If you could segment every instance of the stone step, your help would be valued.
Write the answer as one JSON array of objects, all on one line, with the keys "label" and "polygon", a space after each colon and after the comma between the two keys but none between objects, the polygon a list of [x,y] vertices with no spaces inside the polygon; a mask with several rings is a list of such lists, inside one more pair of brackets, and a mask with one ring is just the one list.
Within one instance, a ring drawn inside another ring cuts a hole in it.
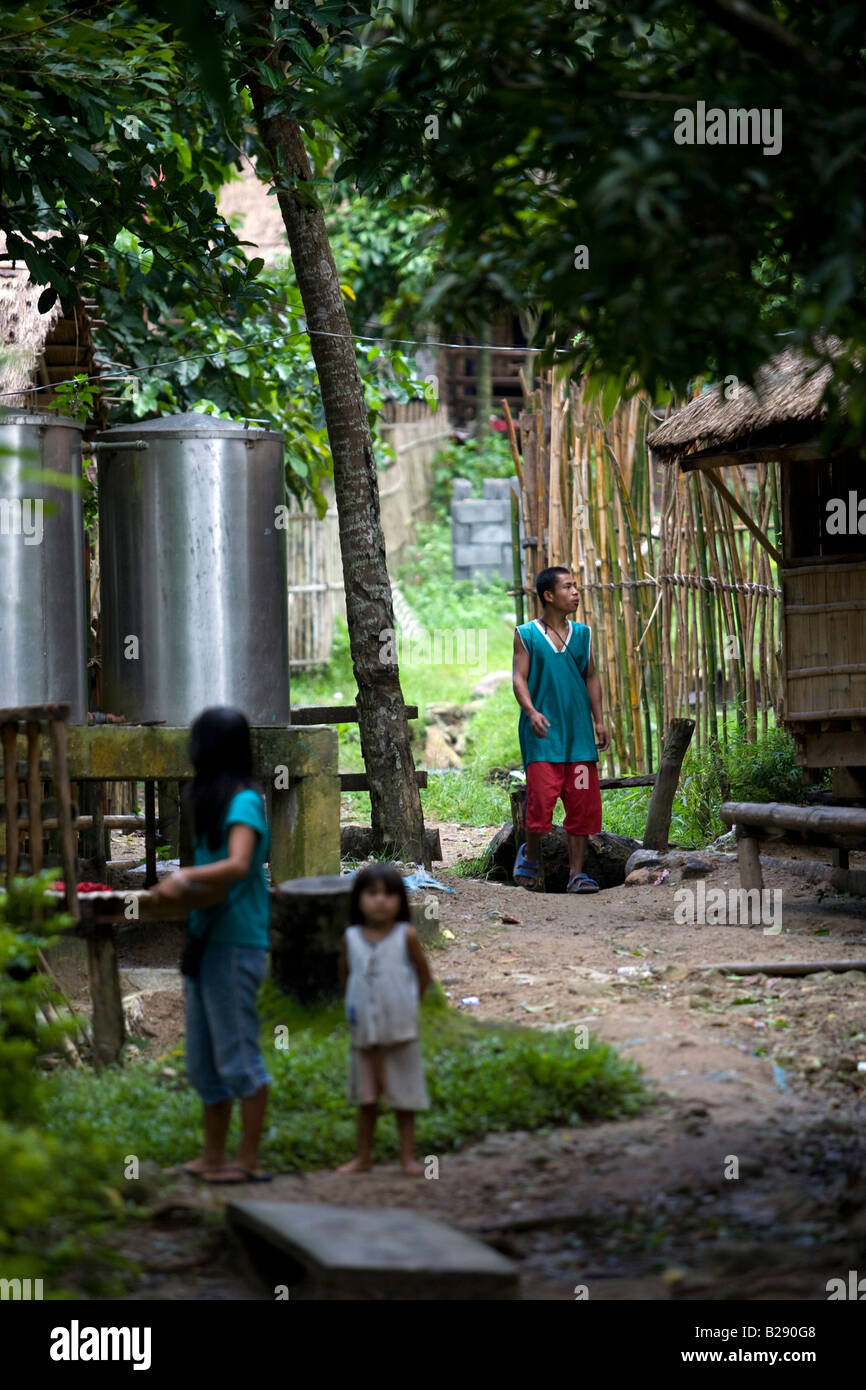
[{"label": "stone step", "polygon": [[433,1218],[409,1210],[357,1208],[260,1200],[238,1200],[228,1203],[226,1215],[230,1231],[241,1241],[259,1277],[279,1297],[277,1290],[286,1289],[290,1298],[315,1299],[512,1299],[520,1296],[517,1266],[480,1241]]}]

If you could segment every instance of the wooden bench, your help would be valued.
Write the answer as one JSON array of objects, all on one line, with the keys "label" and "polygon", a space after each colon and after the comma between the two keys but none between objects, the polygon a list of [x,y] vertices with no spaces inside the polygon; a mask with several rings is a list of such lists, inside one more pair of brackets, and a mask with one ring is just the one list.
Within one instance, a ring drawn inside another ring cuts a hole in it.
[{"label": "wooden bench", "polygon": [[853,850],[866,850],[866,809],[831,806],[815,806],[803,807],[779,803],[747,803],[725,802],[720,809],[721,821],[736,829],[741,888],[763,890],[760,850],[760,840],[791,839],[807,844],[833,848],[835,861],[833,879],[836,885],[853,892],[860,891],[861,873],[849,873],[849,853]]}]

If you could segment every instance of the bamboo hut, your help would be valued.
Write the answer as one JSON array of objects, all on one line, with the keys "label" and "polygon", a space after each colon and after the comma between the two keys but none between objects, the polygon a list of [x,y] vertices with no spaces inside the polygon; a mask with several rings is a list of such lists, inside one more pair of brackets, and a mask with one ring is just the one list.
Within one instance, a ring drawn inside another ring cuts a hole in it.
[{"label": "bamboo hut", "polygon": [[[44,411],[56,408],[54,385],[79,375],[96,376],[99,370],[95,360],[96,349],[93,332],[99,321],[92,318],[93,302],[81,299],[64,311],[58,299],[47,313],[40,313],[37,306],[44,286],[29,283],[29,271],[24,262],[7,252],[4,238],[0,235],[0,406],[10,409]],[[101,395],[96,398],[90,423],[94,429],[104,429],[108,423],[107,403]]]},{"label": "bamboo hut", "polygon": [[[783,614],[781,651],[782,719],[796,740],[798,764],[808,769],[835,768],[834,793],[850,799],[866,798],[866,493],[862,487],[863,462],[854,448],[839,445],[826,452],[824,394],[832,374],[832,361],[820,363],[788,348],[762,367],[756,375],[754,390],[743,386],[728,400],[718,386],[704,393],[669,418],[648,437],[655,459],[686,472],[697,470],[720,492],[776,562],[781,585]],[[775,463],[779,466],[781,500],[781,550],[725,487],[722,471],[736,465]]]}]

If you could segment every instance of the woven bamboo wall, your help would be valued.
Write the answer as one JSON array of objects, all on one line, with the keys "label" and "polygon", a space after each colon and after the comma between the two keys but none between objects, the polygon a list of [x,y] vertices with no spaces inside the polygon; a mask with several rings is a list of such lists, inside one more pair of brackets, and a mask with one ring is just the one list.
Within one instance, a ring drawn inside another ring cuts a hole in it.
[{"label": "woven bamboo wall", "polygon": [[822,564],[783,571],[782,579],[785,604],[785,676],[786,718],[793,721],[866,718],[866,562],[859,564]]}]

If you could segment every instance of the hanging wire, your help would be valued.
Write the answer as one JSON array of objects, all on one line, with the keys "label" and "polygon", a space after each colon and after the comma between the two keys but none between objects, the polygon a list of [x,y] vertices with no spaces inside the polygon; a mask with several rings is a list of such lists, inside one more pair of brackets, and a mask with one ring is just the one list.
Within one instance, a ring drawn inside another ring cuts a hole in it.
[{"label": "hanging wire", "polygon": [[[96,374],[84,378],[78,377],[59,382],[28,386],[0,393],[0,398],[56,389],[64,385],[82,385],[86,383],[134,380],[143,373],[196,361],[207,360],[214,357],[229,357],[238,352],[248,353],[279,343],[306,336],[325,336],[330,338],[350,340],[355,342],[396,346],[433,347],[471,351],[515,352],[524,355],[542,353],[544,349],[538,348],[488,344],[449,343],[433,340],[388,339],[364,335],[344,334],[327,331],[307,328],[247,345],[221,349],[139,366],[120,373]],[[554,349],[556,355],[564,354],[567,349]]]}]

